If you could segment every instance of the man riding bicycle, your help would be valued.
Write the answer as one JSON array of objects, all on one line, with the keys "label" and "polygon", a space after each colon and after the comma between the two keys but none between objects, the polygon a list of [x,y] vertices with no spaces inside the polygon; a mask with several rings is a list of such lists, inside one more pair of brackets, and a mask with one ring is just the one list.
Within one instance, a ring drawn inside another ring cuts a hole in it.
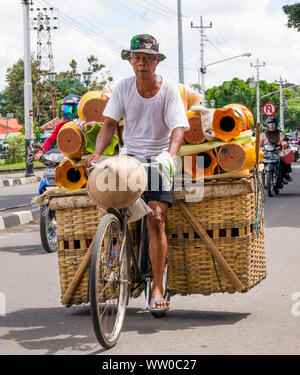
[{"label": "man riding bicycle", "polygon": [[[184,107],[177,84],[155,73],[158,64],[167,57],[159,52],[159,45],[156,39],[147,33],[132,37],[130,50],[123,50],[121,56],[123,60],[128,60],[132,66],[135,76],[123,79],[116,85],[103,113],[105,117],[104,124],[97,138],[95,152],[90,161],[97,162],[105,149],[110,144],[116,129],[118,122],[121,118],[125,119],[123,136],[124,145],[119,154],[125,154],[149,161],[155,157],[164,172],[168,174],[172,181],[170,190],[166,188],[162,183],[160,175],[158,176],[159,188],[151,187],[150,172],[148,170],[148,187],[142,196],[154,213],[147,216],[147,225],[150,237],[149,247],[153,276],[152,296],[149,307],[149,311],[166,311],[169,307],[169,302],[163,297],[163,276],[167,255],[167,240],[165,230],[165,221],[167,208],[172,205],[174,197],[174,183],[172,179],[175,172],[177,155],[182,144],[184,132],[189,129],[189,125]],[[153,180],[153,170],[151,176]]]}]

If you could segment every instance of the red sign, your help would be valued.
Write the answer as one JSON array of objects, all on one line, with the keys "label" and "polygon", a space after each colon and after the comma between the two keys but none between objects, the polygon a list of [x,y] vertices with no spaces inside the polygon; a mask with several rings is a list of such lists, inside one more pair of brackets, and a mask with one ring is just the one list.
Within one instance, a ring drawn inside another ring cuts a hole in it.
[{"label": "red sign", "polygon": [[275,114],[276,110],[276,106],[272,103],[266,103],[262,108],[263,113],[267,116],[273,116]]}]

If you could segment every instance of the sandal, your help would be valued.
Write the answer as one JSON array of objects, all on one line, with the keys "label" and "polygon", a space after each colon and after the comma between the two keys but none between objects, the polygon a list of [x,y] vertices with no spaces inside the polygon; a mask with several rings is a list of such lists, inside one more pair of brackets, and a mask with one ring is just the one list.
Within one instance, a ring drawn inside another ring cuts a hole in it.
[{"label": "sandal", "polygon": [[[148,311],[153,312],[165,312],[169,310],[169,306],[167,306],[160,308],[152,308],[150,305],[150,303],[148,303],[147,308]],[[150,302],[152,301],[156,303],[154,304],[158,304],[158,303],[163,301],[167,301],[168,300],[164,298],[158,299],[160,300],[156,300],[152,298],[151,298]]]}]

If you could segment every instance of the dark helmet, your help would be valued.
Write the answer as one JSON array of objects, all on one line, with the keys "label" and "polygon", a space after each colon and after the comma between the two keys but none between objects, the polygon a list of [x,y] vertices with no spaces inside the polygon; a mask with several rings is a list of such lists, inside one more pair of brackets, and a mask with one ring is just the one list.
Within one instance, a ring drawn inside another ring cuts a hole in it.
[{"label": "dark helmet", "polygon": [[72,94],[63,98],[61,105],[62,105],[62,113],[65,119],[69,121],[71,121],[77,118],[78,118],[78,112],[77,114],[78,107],[78,103],[79,103],[81,98],[77,95]]},{"label": "dark helmet", "polygon": [[278,129],[278,121],[275,117],[271,116],[272,117],[268,117],[268,119],[266,121],[266,125],[267,127],[272,124],[275,124],[276,129]]}]

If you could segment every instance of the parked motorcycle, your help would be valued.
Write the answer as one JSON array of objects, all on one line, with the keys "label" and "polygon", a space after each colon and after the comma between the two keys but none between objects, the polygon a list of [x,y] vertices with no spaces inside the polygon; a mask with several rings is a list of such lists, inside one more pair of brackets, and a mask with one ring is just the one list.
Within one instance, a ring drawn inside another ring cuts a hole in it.
[{"label": "parked motorcycle", "polygon": [[[45,251],[49,253],[57,251],[56,217],[55,212],[49,208],[48,202],[45,202],[40,208],[40,236],[42,245]],[[39,193],[40,195],[44,193],[48,187],[55,187],[55,169],[59,164],[61,160],[65,158],[56,147],[44,153],[39,160],[43,163],[46,167],[44,171],[43,177],[40,182],[39,189]],[[29,158],[33,159],[33,155],[38,149],[42,149],[42,146],[39,144],[35,144],[30,146],[28,152]]]},{"label": "parked motorcycle", "polygon": [[274,193],[279,195],[279,190],[283,188],[282,178],[280,170],[280,157],[277,151],[281,149],[281,146],[274,144],[268,143],[261,146],[264,153],[264,157],[261,162],[265,165],[262,174],[263,187],[267,190],[269,197],[273,197]]}]

